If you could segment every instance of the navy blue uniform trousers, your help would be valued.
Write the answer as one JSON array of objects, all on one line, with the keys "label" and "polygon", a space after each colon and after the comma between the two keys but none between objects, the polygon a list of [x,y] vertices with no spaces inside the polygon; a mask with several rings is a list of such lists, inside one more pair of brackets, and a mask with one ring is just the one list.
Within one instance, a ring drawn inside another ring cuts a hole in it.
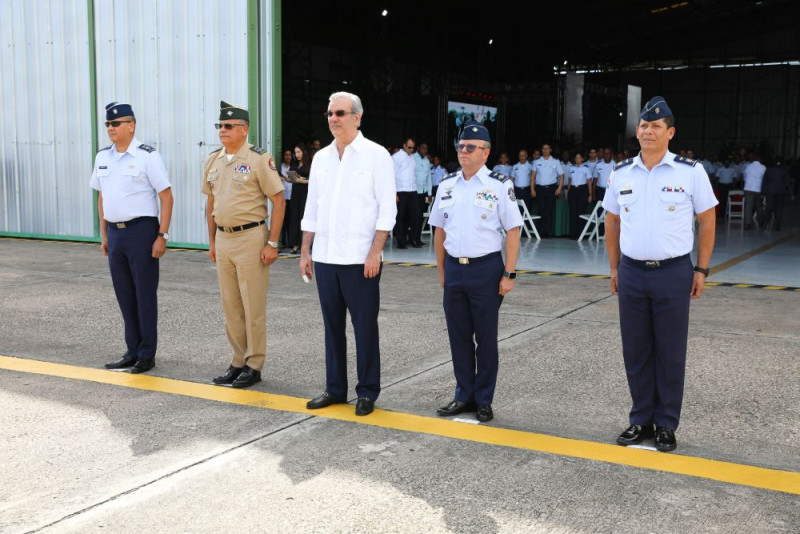
[{"label": "navy blue uniform trousers", "polygon": [[689,320],[690,293],[694,275],[691,259],[688,255],[678,261],[659,268],[651,269],[633,264],[630,259],[623,256],[618,267],[618,292],[623,354],[632,401],[629,424],[638,425],[653,424],[675,430],[679,424],[683,395]]},{"label": "navy blue uniform trousers", "polygon": [[448,255],[445,261],[443,303],[451,349],[456,385],[454,400],[461,402],[475,402],[480,405],[492,404],[495,388],[499,362],[498,351],[498,333],[499,311],[503,298],[499,293],[499,286],[505,266],[501,256],[498,252],[484,257],[478,263],[473,259],[470,264],[460,265],[457,260]]},{"label": "navy blue uniform trousers", "polygon": [[541,232],[544,236],[551,237],[554,235],[555,214],[556,201],[557,199],[555,193],[557,189],[557,183],[545,186],[535,185],[536,197],[538,213],[541,217]]},{"label": "navy blue uniform trousers", "polygon": [[152,257],[152,246],[158,235],[159,223],[156,217],[141,217],[126,223],[126,228],[120,229],[112,224],[108,224],[108,258],[111,276],[117,300],[124,320],[127,355],[136,357],[141,360],[154,359],[157,346],[157,290],[159,279],[159,260]]},{"label": "navy blue uniform trousers", "polygon": [[376,400],[380,393],[380,359],[378,321],[380,295],[379,290],[380,274],[372,279],[364,278],[364,264],[342,265],[315,262],[316,278],[325,331],[326,383],[326,391],[333,396],[343,398],[347,396],[348,389],[347,366],[346,314],[349,309],[355,336],[358,383],[356,387],[357,396]]}]

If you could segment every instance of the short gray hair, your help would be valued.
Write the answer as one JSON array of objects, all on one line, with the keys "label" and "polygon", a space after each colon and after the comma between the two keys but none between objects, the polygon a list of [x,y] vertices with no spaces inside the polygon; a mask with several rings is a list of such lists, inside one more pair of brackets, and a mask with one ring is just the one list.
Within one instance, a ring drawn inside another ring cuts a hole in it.
[{"label": "short gray hair", "polygon": [[360,98],[356,95],[351,93],[345,92],[336,92],[331,94],[329,98],[329,103],[337,99],[342,98],[346,98],[350,100],[352,104],[352,111],[356,114],[363,115],[363,106]]}]

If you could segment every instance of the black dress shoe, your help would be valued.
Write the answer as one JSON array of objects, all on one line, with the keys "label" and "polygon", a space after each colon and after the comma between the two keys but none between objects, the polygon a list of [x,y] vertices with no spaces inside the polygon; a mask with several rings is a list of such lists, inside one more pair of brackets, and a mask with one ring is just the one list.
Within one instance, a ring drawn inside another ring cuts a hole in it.
[{"label": "black dress shoe", "polygon": [[122,369],[132,367],[137,361],[137,356],[132,356],[124,355],[121,359],[114,362],[106,363],[105,366],[106,369]]},{"label": "black dress shoe", "polygon": [[138,374],[146,372],[154,368],[155,364],[154,357],[149,359],[138,359],[135,365],[131,368],[130,373],[134,374]]},{"label": "black dress shoe", "polygon": [[214,384],[221,385],[229,385],[233,383],[236,378],[240,375],[244,368],[242,366],[241,368],[230,366],[229,367],[225,374],[214,378],[212,381]]},{"label": "black dress shoe", "polygon": [[248,366],[245,366],[239,375],[232,383],[232,387],[237,388],[244,388],[249,387],[261,381],[261,372],[253,369]]},{"label": "black dress shoe", "polygon": [[493,420],[493,411],[490,405],[479,405],[477,409],[476,418],[479,422],[487,422]]},{"label": "black dress shoe", "polygon": [[364,416],[369,414],[373,412],[374,408],[374,400],[369,398],[363,397],[358,398],[355,410],[355,414],[358,416]]},{"label": "black dress shoe", "polygon": [[456,401],[452,401],[446,406],[437,409],[437,415],[442,416],[451,416],[458,415],[465,412],[472,412],[476,411],[477,407],[474,402],[468,402]]},{"label": "black dress shoe", "polygon": [[412,246],[414,248],[422,248],[426,245],[421,242],[416,242],[418,243],[412,243],[411,247]]},{"label": "black dress shoe", "polygon": [[656,432],[655,443],[657,450],[664,452],[675,450],[677,443],[674,431],[671,429],[664,427],[656,427]]},{"label": "black dress shoe", "polygon": [[654,437],[653,425],[630,425],[617,439],[617,444],[626,446],[639,443],[645,439],[648,439]]},{"label": "black dress shoe", "polygon": [[397,248],[400,249],[407,249],[408,247],[408,246],[404,244],[405,245],[398,245]]},{"label": "black dress shoe", "polygon": [[333,404],[338,404],[347,402],[345,398],[337,397],[331,395],[327,392],[323,392],[321,395],[314,399],[308,401],[307,405],[307,409],[318,409],[326,407]]}]

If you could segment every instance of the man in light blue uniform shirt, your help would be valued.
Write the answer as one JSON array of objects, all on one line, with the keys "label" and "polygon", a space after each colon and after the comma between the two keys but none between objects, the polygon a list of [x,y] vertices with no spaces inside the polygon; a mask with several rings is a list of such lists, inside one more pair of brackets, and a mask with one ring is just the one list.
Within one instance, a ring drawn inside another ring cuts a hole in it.
[{"label": "man in light blue uniform shirt", "polygon": [[592,181],[592,170],[590,165],[584,161],[581,153],[577,151],[574,157],[575,164],[570,166],[567,172],[568,198],[568,203],[570,211],[570,235],[572,239],[577,239],[583,227],[580,223],[581,222],[580,215],[585,213],[591,195]]},{"label": "man in light blue uniform shirt", "polygon": [[564,176],[564,170],[560,161],[551,155],[551,148],[549,144],[544,144],[542,148],[542,156],[533,163],[533,179],[535,183],[533,196],[537,201],[538,213],[542,218],[542,237],[554,237],[555,207],[557,198],[561,195]]},{"label": "man in light blue uniform shirt", "polygon": [[435,198],[437,193],[438,187],[442,179],[446,176],[447,172],[445,168],[441,165],[441,158],[438,156],[433,156],[433,165],[431,169],[432,198]]},{"label": "man in light blue uniform shirt", "polygon": [[595,200],[602,201],[604,198],[607,185],[608,179],[616,164],[613,160],[613,153],[611,148],[605,148],[603,151],[603,159],[595,165],[593,173],[593,180],[594,188],[593,195]]},{"label": "man in light blue uniform shirt", "polygon": [[[444,289],[443,302],[449,337],[456,384],[453,401],[436,411],[439,416],[451,416],[466,412],[476,412],[477,421],[486,422],[493,418],[492,404],[498,369],[498,333],[499,309],[504,296],[514,287],[522,221],[511,181],[506,176],[489,171],[485,165],[490,152],[491,144],[488,130],[478,122],[470,121],[463,129],[457,151],[462,170],[447,176],[440,185],[430,218],[430,224],[435,228],[435,249],[441,285]],[[505,231],[505,263],[500,251],[503,246],[503,231]]]},{"label": "man in light blue uniform shirt", "polygon": [[[668,146],[675,133],[674,116],[663,97],[653,97],[642,109],[637,130],[641,150],[638,156],[621,161],[611,174],[603,205],[606,211],[606,243],[611,271],[611,292],[618,296],[623,355],[632,402],[628,427],[616,440],[621,445],[630,445],[655,437],[655,446],[660,452],[676,449],[675,431],[678,427],[683,397],[690,300],[702,296],[714,243],[716,198],[705,170],[696,161],[670,153]],[[693,269],[690,254],[693,249],[695,215],[699,226],[697,264]]]},{"label": "man in light blue uniform shirt", "polygon": [[507,177],[511,177],[513,167],[509,163],[508,153],[504,152],[499,155],[498,162],[492,169],[492,171],[502,174]]},{"label": "man in light blue uniform shirt", "polygon": [[415,162],[415,176],[419,209],[417,213],[418,220],[414,228],[418,233],[412,236],[411,240],[412,246],[417,247],[422,246],[421,235],[424,214],[427,210],[427,205],[432,196],[431,163],[428,157],[428,147],[426,143],[420,143],[417,150],[413,155]]},{"label": "man in light blue uniform shirt", "polygon": [[[165,253],[173,203],[171,187],[163,161],[154,148],[141,142],[135,137],[136,121],[132,106],[113,102],[106,106],[106,127],[111,144],[97,154],[90,184],[98,193],[98,211],[101,240],[101,250],[108,258],[111,276],[117,300],[123,317],[127,350],[120,360],[106,364],[105,368],[117,370],[130,368],[130,373],[142,373],[154,368],[157,345],[157,290],[159,278],[159,259]],[[159,220],[159,200],[161,204],[161,219]]]},{"label": "man in light blue uniform shirt", "polygon": [[510,175],[505,175],[510,177],[514,184],[514,190],[516,198],[524,201],[530,213],[532,207],[533,197],[531,187],[531,173],[533,169],[533,165],[528,159],[528,153],[525,149],[519,151],[519,162],[512,166]]}]

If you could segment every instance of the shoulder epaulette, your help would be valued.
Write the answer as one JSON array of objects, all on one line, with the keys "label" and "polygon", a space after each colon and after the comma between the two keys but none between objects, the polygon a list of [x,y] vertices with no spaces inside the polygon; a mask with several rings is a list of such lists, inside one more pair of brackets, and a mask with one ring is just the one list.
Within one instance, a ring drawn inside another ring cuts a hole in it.
[{"label": "shoulder epaulette", "polygon": [[674,159],[674,161],[682,163],[689,165],[693,167],[698,163],[698,161],[682,156],[677,155]]},{"label": "shoulder epaulette", "polygon": [[138,147],[138,148],[147,152],[150,153],[154,152],[156,149],[153,147],[146,144],[140,144]]},{"label": "shoulder epaulette", "polygon": [[614,170],[615,171],[633,163],[635,158],[631,157],[624,160],[615,165]]},{"label": "shoulder epaulette", "polygon": [[499,172],[492,171],[489,174],[490,177],[500,181],[500,182],[504,182],[508,180],[509,178],[503,174]]},{"label": "shoulder epaulette", "polygon": [[254,145],[250,147],[250,150],[255,152],[260,155],[263,155],[267,153],[267,150],[260,147]]},{"label": "shoulder epaulette", "polygon": [[449,179],[454,178],[458,175],[458,172],[454,172],[452,173],[451,173],[442,178],[443,179],[439,182]]},{"label": "shoulder epaulette", "polygon": [[100,149],[100,151],[108,150],[112,148],[115,145],[111,144],[107,146]]},{"label": "shoulder epaulette", "polygon": [[209,153],[209,156],[213,154],[215,154],[221,151],[222,149],[222,147],[219,148]]}]

